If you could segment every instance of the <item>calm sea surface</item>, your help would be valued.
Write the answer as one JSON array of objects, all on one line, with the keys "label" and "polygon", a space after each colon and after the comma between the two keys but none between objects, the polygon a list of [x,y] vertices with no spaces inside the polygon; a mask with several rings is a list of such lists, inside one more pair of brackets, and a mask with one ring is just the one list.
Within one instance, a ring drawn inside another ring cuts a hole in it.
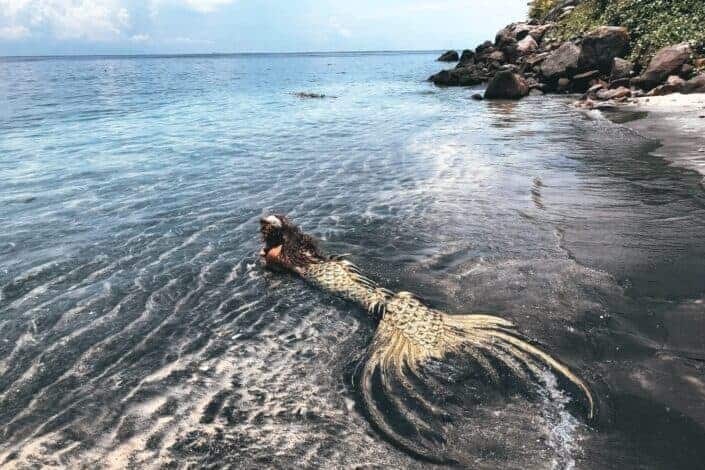
[{"label": "calm sea surface", "polygon": [[[347,253],[365,271],[392,289],[410,290],[450,313],[487,312],[504,316],[587,379],[599,397],[599,418],[592,423],[569,411],[568,397],[550,390],[543,399],[500,390],[469,406],[454,407],[446,444],[463,456],[462,465],[472,468],[696,469],[705,461],[705,195],[698,175],[670,166],[650,153],[659,145],[607,120],[582,115],[561,98],[529,98],[517,103],[475,102],[470,89],[438,89],[422,80],[439,68],[435,52],[179,57],[0,59],[0,466],[11,468],[183,468],[187,467],[294,468],[425,467],[381,437],[366,420],[349,373],[371,339],[375,325],[360,311],[284,275],[263,271],[258,260],[258,217],[274,211],[287,214],[321,240],[328,253]],[[326,99],[301,99],[295,92],[323,93]]]}]

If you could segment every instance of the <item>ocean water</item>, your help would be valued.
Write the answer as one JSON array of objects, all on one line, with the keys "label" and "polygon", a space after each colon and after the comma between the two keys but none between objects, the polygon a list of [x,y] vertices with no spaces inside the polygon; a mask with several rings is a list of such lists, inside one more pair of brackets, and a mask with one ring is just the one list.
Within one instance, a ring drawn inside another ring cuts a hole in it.
[{"label": "ocean water", "polygon": [[[549,376],[535,397],[501,389],[483,395],[485,399],[453,406],[445,445],[462,456],[458,464],[467,468],[692,469],[701,467],[705,454],[705,199],[700,175],[671,166],[653,154],[659,145],[618,124],[578,112],[563,98],[528,98],[517,103],[472,101],[473,89],[438,89],[423,80],[439,68],[435,53],[342,54],[0,59],[0,465],[4,468],[425,468],[430,465],[393,446],[368,423],[349,372],[371,340],[375,325],[365,314],[284,274],[265,271],[258,260],[258,220],[264,213],[285,213],[321,241],[327,253],[345,253],[369,275],[392,289],[413,291],[447,313],[489,312],[513,320],[526,334],[575,369],[593,388],[600,404],[597,420],[587,421]],[[297,92],[325,93],[325,98],[299,98]]]}]

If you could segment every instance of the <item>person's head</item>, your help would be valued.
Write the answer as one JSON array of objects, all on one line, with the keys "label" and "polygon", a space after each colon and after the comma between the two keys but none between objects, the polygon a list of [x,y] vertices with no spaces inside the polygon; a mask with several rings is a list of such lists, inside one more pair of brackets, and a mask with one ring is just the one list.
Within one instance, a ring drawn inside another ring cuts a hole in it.
[{"label": "person's head", "polygon": [[323,259],[313,238],[301,232],[299,228],[282,215],[270,215],[260,219],[260,230],[264,246],[260,253],[265,259],[268,265],[275,266],[291,270],[296,270],[312,262],[319,261]]}]

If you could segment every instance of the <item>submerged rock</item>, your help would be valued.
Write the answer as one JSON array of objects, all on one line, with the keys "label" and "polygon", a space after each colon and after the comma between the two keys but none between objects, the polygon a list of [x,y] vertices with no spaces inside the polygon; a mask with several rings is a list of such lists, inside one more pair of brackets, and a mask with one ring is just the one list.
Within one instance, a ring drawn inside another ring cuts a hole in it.
[{"label": "submerged rock", "polygon": [[307,92],[295,92],[297,93],[293,93],[293,95],[299,98],[306,99],[319,99],[326,98],[326,94],[322,94]]},{"label": "submerged rock", "polygon": [[484,95],[485,99],[519,99],[525,96],[529,93],[529,89],[525,80],[515,73],[509,70],[503,70],[496,73],[494,77],[490,81]]},{"label": "submerged rock", "polygon": [[614,59],[618,57],[622,57],[626,51],[629,40],[629,34],[627,28],[610,26],[602,26],[584,36],[581,46],[581,50],[579,62],[579,66],[581,70],[588,70],[597,69],[604,73],[609,73],[612,68]]},{"label": "submerged rock", "polygon": [[459,60],[459,56],[457,52],[458,51],[450,50],[438,57],[437,61],[446,62],[454,62]]},{"label": "submerged rock", "polygon": [[676,45],[663,48],[659,50],[650,62],[644,73],[640,76],[633,79],[632,84],[637,87],[649,90],[664,82],[670,75],[677,74],[680,69],[689,59],[692,52],[690,46],[686,43]]},{"label": "submerged rock", "polygon": [[559,48],[551,52],[549,56],[544,60],[541,66],[541,73],[547,80],[556,80],[562,77],[571,77],[577,72],[581,49],[571,42],[564,42]]}]

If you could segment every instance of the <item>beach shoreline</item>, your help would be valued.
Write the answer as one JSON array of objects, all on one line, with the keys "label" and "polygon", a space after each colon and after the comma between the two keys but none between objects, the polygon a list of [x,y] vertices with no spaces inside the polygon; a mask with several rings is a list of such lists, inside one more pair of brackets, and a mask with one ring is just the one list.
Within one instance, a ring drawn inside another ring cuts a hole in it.
[{"label": "beach shoreline", "polygon": [[660,157],[673,165],[695,171],[702,177],[700,185],[705,189],[705,94],[684,95],[677,93],[669,95],[650,97],[635,98],[626,103],[619,104],[613,109],[617,112],[645,113],[643,117],[619,123],[647,138],[657,141],[662,145],[652,153],[656,156]]}]

